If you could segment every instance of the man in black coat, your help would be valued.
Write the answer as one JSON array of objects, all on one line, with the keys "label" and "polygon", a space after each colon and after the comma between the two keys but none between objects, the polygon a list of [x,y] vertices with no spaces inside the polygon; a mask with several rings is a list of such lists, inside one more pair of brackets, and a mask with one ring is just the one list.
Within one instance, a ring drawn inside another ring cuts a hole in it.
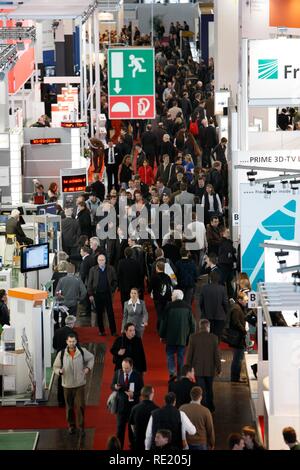
[{"label": "man in black coat", "polygon": [[182,374],[180,380],[176,381],[169,381],[169,392],[174,392],[176,396],[176,407],[179,409],[181,405],[189,403],[191,399],[190,394],[191,389],[195,386],[195,376],[193,367],[187,364],[183,366],[181,373]]},{"label": "man in black coat", "polygon": [[141,270],[140,265],[138,261],[132,258],[132,250],[130,247],[126,247],[124,253],[125,255],[125,259],[120,260],[118,268],[118,284],[121,296],[121,300],[122,308],[123,309],[125,301],[129,300],[131,288],[135,287],[139,289],[143,289],[143,279]]},{"label": "man in black coat", "polygon": [[91,216],[89,209],[87,209],[85,202],[81,201],[78,204],[78,211],[77,218],[80,229],[80,235],[86,235],[89,239],[92,235],[92,231]]},{"label": "man in black coat", "polygon": [[62,234],[62,245],[63,251],[67,253],[69,257],[77,244],[80,236],[80,229],[79,225],[78,220],[75,220],[72,216],[73,212],[73,208],[66,208],[65,213],[66,217],[61,220]]},{"label": "man in black coat", "polygon": [[[143,384],[143,380],[139,372],[133,369],[133,360],[129,357],[127,357],[122,361],[121,368],[115,371],[111,387],[112,391],[117,391],[117,436],[121,444],[121,448],[123,449],[126,429],[126,424],[128,423],[132,408],[138,404],[141,391]],[[132,441],[132,435],[130,427],[128,431],[130,441]]]},{"label": "man in black coat", "polygon": [[233,357],[231,367],[231,382],[242,382],[244,381],[240,378],[241,366],[244,355],[245,347],[245,337],[247,332],[245,327],[246,323],[245,318],[245,314],[244,310],[248,302],[248,297],[246,293],[240,292],[237,297],[236,303],[232,305],[231,309],[230,320],[230,328],[235,331],[239,333],[239,340],[234,348],[232,346],[233,352]]},{"label": "man in black coat", "polygon": [[157,139],[155,134],[152,130],[152,126],[153,125],[149,124],[146,127],[146,131],[142,134],[141,141],[142,146],[148,160],[152,168],[154,167],[154,163],[158,150],[158,146]]},{"label": "man in black coat", "polygon": [[232,281],[234,276],[234,264],[236,261],[236,250],[234,246],[233,247],[233,242],[230,238],[230,233],[229,229],[224,227],[221,231],[221,239],[219,247],[218,260],[218,266],[221,272],[221,282],[227,286],[228,297],[232,299],[234,292],[232,285]]},{"label": "man in black coat", "polygon": [[112,188],[113,185],[117,191],[119,187],[118,182],[118,172],[119,166],[121,162],[121,156],[117,148],[113,145],[113,141],[109,139],[108,143],[108,147],[105,151],[104,161],[106,169],[108,182],[108,193]]},{"label": "man in black coat", "polygon": [[145,449],[145,439],[147,426],[152,412],[159,407],[153,402],[154,390],[152,386],[143,386],[141,393],[141,402],[132,408],[129,420],[129,425],[131,428],[133,436],[132,447],[135,452],[144,451]]},{"label": "man in black coat", "polygon": [[[94,259],[92,255],[92,251],[90,247],[84,245],[81,249],[80,252],[82,259],[79,270],[79,275],[82,281],[86,287],[87,287],[90,268],[94,266]],[[91,313],[91,304],[89,300],[89,297],[88,292],[86,298],[82,303],[84,306],[85,310],[85,314],[89,316]]]},{"label": "man in black coat", "polygon": [[227,294],[225,286],[220,284],[220,276],[218,272],[214,271],[209,274],[210,283],[203,286],[200,293],[200,303],[201,317],[210,320],[210,329],[211,333],[215,334],[220,340],[225,324],[227,315],[228,307],[228,301]]},{"label": "man in black coat", "polygon": [[[78,335],[73,329],[76,322],[76,317],[72,315],[68,315],[65,319],[65,326],[56,330],[53,339],[53,347],[56,351],[56,356],[59,351],[65,349],[66,345],[66,341],[70,333],[74,334],[78,343]],[[57,389],[57,399],[59,406],[63,407],[65,406],[64,391],[62,385],[62,380],[61,375],[58,376]]]},{"label": "man in black coat", "polygon": [[140,337],[136,336],[135,325],[132,323],[127,323],[124,328],[124,333],[116,339],[110,351],[113,356],[113,362],[115,365],[115,370],[121,369],[122,362],[126,357],[130,357],[133,361],[135,369],[142,374],[147,370],[145,354],[143,345],[142,341]]},{"label": "man in black coat", "polygon": [[117,229],[117,235],[115,239],[107,239],[106,244],[107,255],[109,264],[115,268],[116,272],[118,272],[119,262],[125,258],[125,250],[128,246],[128,242],[123,233],[122,229],[119,226]]},{"label": "man in black coat", "polygon": [[100,199],[101,203],[104,199],[105,195],[105,187],[103,183],[99,180],[99,175],[98,173],[94,173],[93,176],[93,182],[91,185],[91,192],[96,194],[97,198]]},{"label": "man in black coat", "polygon": [[212,157],[216,160],[220,161],[223,165],[226,165],[227,163],[226,154],[225,156],[227,140],[225,137],[222,137],[220,142],[212,151]]}]

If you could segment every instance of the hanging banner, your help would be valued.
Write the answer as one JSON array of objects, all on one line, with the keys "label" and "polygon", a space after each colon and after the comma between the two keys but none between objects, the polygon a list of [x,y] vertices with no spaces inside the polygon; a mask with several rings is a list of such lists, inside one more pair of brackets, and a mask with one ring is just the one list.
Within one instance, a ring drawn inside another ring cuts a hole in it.
[{"label": "hanging banner", "polygon": [[299,53],[300,47],[300,39],[289,39],[285,38],[281,38],[264,40],[249,40],[249,98],[250,104],[254,105],[273,104],[282,104],[286,105],[296,103],[300,103],[300,57]]},{"label": "hanging banner", "polygon": [[276,184],[270,195],[266,196],[262,185],[249,186],[251,184],[240,184],[240,202],[241,206],[240,217],[241,241],[241,255],[242,271],[247,273],[251,281],[252,289],[256,290],[257,283],[265,280],[264,257],[264,248],[260,247],[260,244],[268,240],[280,240],[286,242],[300,242],[300,200],[298,194],[294,194],[290,188],[284,190],[281,184]]}]

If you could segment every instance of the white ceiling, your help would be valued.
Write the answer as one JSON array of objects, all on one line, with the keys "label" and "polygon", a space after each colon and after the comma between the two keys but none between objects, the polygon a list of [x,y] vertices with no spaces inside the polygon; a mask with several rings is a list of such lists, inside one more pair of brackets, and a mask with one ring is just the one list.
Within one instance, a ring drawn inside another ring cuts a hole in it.
[{"label": "white ceiling", "polygon": [[[7,14],[7,17],[11,18],[26,19],[43,19],[50,18],[48,19],[74,18],[81,15],[94,0],[23,0],[23,4],[20,6],[19,1],[14,1],[14,11]],[[7,6],[8,10],[12,8],[11,6]],[[2,8],[6,8],[3,5]]]}]

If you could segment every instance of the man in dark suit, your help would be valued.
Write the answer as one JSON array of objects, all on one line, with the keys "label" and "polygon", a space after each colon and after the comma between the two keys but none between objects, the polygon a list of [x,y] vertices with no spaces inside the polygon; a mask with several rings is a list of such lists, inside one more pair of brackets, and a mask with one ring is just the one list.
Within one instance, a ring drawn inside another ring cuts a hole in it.
[{"label": "man in dark suit", "polygon": [[154,167],[154,163],[158,150],[158,146],[157,139],[155,134],[152,130],[152,126],[153,125],[149,124],[146,127],[146,131],[142,134],[141,141],[142,146],[148,160],[152,168]]},{"label": "man in dark suit", "polygon": [[121,156],[118,151],[118,150],[113,144],[112,140],[108,140],[108,147],[105,151],[104,161],[106,169],[108,181],[108,193],[112,189],[113,184],[117,191],[119,187],[118,182],[118,172],[119,166],[121,162]]},{"label": "man in dark suit", "polygon": [[215,374],[221,374],[221,365],[220,354],[218,348],[218,339],[214,334],[210,333],[210,322],[206,319],[200,319],[200,329],[199,333],[192,334],[189,341],[187,356],[186,360],[188,364],[194,367],[197,384],[202,388],[204,397],[202,402],[212,413],[215,409],[213,398],[213,382]]},{"label": "man in dark suit", "polygon": [[119,262],[125,258],[125,250],[128,246],[128,242],[123,233],[122,229],[119,226],[117,229],[117,235],[115,239],[107,239],[106,244],[107,255],[109,264],[115,268],[116,272],[118,272]]},{"label": "man in dark suit", "polygon": [[[92,266],[94,266],[94,259],[91,255],[92,251],[89,247],[84,245],[80,250],[80,254],[82,258],[81,265],[80,263],[79,275],[81,279],[85,286],[87,286],[88,282],[89,272]],[[84,306],[86,315],[90,315],[91,313],[91,302],[90,304],[88,293],[87,294],[86,298],[82,303]]]},{"label": "man in dark suit", "polygon": [[135,452],[144,451],[145,449],[145,439],[147,426],[152,412],[159,407],[153,402],[154,392],[153,387],[148,385],[143,387],[141,391],[141,402],[132,408],[129,420],[129,425],[131,429],[133,436],[132,447]]},{"label": "man in dark suit", "polygon": [[124,307],[124,302],[129,300],[131,288],[135,287],[143,289],[143,274],[141,271],[139,262],[135,259],[132,258],[133,253],[131,248],[127,247],[124,252],[125,256],[125,259],[120,260],[118,268],[118,284],[121,296],[121,300],[122,308]]},{"label": "man in dark suit", "polygon": [[[143,380],[141,376],[137,371],[133,369],[133,362],[131,358],[125,358],[122,362],[122,368],[116,371],[113,378],[111,389],[115,391],[116,390],[118,394],[117,399],[117,436],[121,444],[121,448],[123,449],[126,429],[126,424],[128,423],[132,408],[138,404],[141,391],[143,384]],[[132,442],[131,428],[128,429],[130,440]]]},{"label": "man in dark suit", "polygon": [[214,271],[209,274],[210,283],[203,286],[200,293],[200,306],[201,314],[202,318],[207,318],[210,322],[210,332],[218,336],[219,342],[224,328],[228,310],[228,301],[227,294],[225,286],[220,284],[220,276],[218,272]]},{"label": "man in dark suit", "polygon": [[[66,345],[66,341],[70,333],[74,334],[78,342],[79,341],[77,333],[73,329],[76,322],[76,317],[72,315],[68,315],[65,319],[65,326],[56,330],[53,339],[53,347],[56,351],[56,356],[59,351],[65,349]],[[64,391],[62,385],[62,376],[58,376],[57,389],[57,400],[60,407],[65,407]]]},{"label": "man in dark suit", "polygon": [[72,250],[77,244],[78,240],[80,236],[80,229],[79,225],[78,220],[75,220],[72,216],[73,212],[73,208],[66,208],[65,211],[66,218],[61,219],[62,233],[62,245],[63,251],[67,253],[70,257]]},{"label": "man in dark suit", "polygon": [[191,389],[195,386],[195,376],[193,367],[187,364],[183,366],[182,371],[182,375],[179,381],[169,381],[169,392],[174,392],[176,396],[176,407],[179,409],[181,405],[186,404],[190,402],[190,393]]},{"label": "man in dark suit", "polygon": [[92,305],[94,304],[96,308],[97,319],[99,330],[99,335],[106,336],[103,319],[104,309],[106,308],[110,328],[112,336],[117,336],[112,299],[112,294],[117,290],[117,277],[114,268],[111,266],[106,264],[106,254],[100,254],[97,259],[98,265],[91,268],[89,273],[88,286],[87,290],[88,290],[89,299]]}]

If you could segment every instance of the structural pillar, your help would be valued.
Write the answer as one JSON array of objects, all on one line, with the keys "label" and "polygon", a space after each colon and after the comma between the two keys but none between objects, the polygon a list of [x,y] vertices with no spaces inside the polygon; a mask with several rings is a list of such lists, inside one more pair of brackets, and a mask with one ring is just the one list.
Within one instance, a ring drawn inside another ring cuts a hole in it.
[{"label": "structural pillar", "polygon": [[232,97],[234,104],[236,104],[237,86],[239,79],[239,0],[215,0],[214,6],[215,36],[215,89],[218,90],[225,87],[232,91]]}]

